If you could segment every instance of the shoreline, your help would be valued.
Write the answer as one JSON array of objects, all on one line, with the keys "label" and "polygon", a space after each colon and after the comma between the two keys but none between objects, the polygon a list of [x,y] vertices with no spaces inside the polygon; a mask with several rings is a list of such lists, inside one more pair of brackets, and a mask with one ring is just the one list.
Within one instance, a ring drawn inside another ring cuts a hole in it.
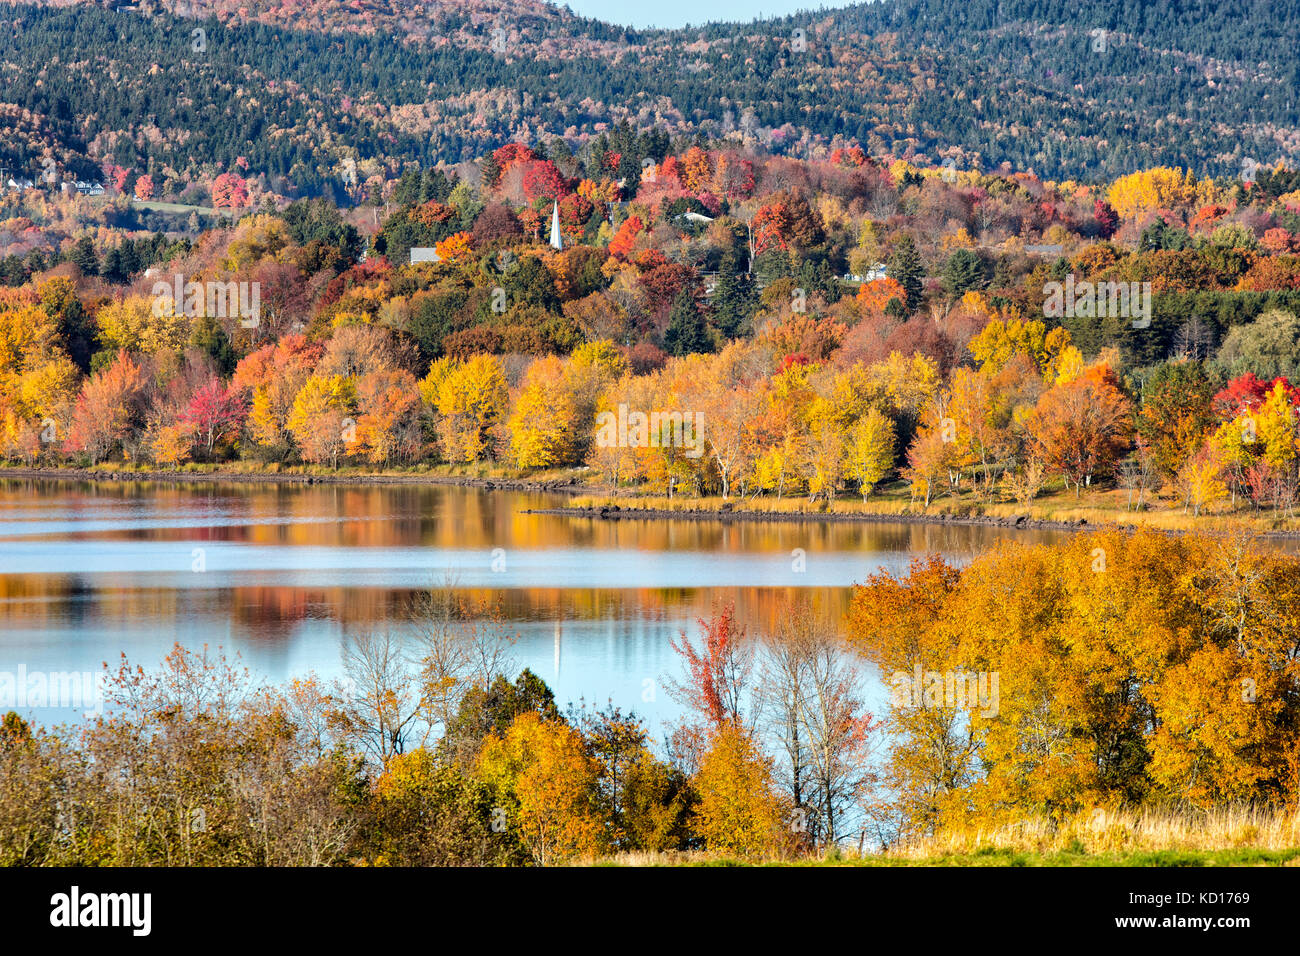
[{"label": "shoreline", "polygon": [[1074,521],[1056,521],[1020,515],[1013,518],[983,515],[844,512],[760,512],[747,510],[693,509],[680,511],[648,508],[613,506],[527,509],[520,513],[529,514],[577,517],[598,520],[674,520],[735,522],[801,523],[818,522],[895,524],[927,524],[977,526],[1024,530],[1052,530],[1073,532],[1110,526],[1090,523],[1085,519]]},{"label": "shoreline", "polygon": [[[1073,521],[1035,518],[1028,516],[965,515],[946,513],[796,512],[760,512],[748,510],[697,509],[675,510],[604,505],[594,506],[527,509],[520,513],[612,521],[625,520],[669,520],[735,522],[800,523],[817,522],[985,527],[1010,530],[1078,532],[1096,530],[1135,530],[1141,528],[1167,534],[1220,534],[1233,530],[1220,527],[1208,527],[1200,529],[1164,528],[1149,522],[1136,521],[1124,522],[1117,521],[1097,522],[1082,518]],[[1300,530],[1260,530],[1244,528],[1251,536],[1288,540],[1300,539]]]},{"label": "shoreline", "polygon": [[150,482],[162,484],[208,483],[326,485],[430,485],[574,495],[589,492],[587,488],[567,479],[545,479],[541,480],[426,474],[327,474],[252,472],[222,470],[199,472],[176,470],[142,472],[125,469],[113,471],[79,468],[0,468],[0,480],[35,480],[92,483]]},{"label": "shoreline", "polygon": [[[848,511],[844,512],[762,511],[730,507],[681,509],[639,508],[630,497],[627,504],[604,503],[597,505],[521,509],[520,514],[581,518],[592,520],[716,521],[723,523],[846,523],[983,527],[1010,530],[1078,532],[1099,529],[1126,529],[1147,528],[1169,534],[1203,533],[1212,534],[1241,530],[1257,537],[1284,540],[1300,540],[1300,529],[1258,529],[1247,527],[1166,528],[1145,520],[1107,520],[1034,518],[1027,514],[1011,515]],[[172,485],[195,483],[220,484],[346,485],[357,486],[410,485],[474,488],[489,491],[508,491],[567,496],[571,498],[592,495],[593,488],[570,477],[536,479],[429,474],[425,473],[323,474],[221,470],[191,472],[182,470],[144,471],[85,468],[0,468],[0,480],[30,480],[97,484],[143,482]]]}]

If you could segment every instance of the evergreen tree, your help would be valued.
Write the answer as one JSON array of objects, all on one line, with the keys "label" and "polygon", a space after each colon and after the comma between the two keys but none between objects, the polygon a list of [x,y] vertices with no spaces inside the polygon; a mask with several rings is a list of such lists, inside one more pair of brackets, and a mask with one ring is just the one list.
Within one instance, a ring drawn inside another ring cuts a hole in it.
[{"label": "evergreen tree", "polygon": [[888,276],[900,283],[906,295],[905,305],[909,313],[915,312],[922,302],[922,280],[925,274],[922,262],[914,241],[910,236],[904,235],[896,244],[888,259],[887,268]]},{"label": "evergreen tree", "polygon": [[750,330],[750,321],[756,307],[756,299],[751,280],[740,272],[738,260],[733,250],[722,255],[717,282],[711,301],[714,317],[714,326],[725,340],[730,340],[746,335]]},{"label": "evergreen tree", "polygon": [[224,377],[232,374],[240,358],[224,330],[214,317],[206,316],[196,318],[191,335],[190,344],[210,355]]},{"label": "evergreen tree", "polygon": [[9,286],[20,286],[27,280],[27,274],[19,257],[11,254],[0,263],[0,281]]},{"label": "evergreen tree", "polygon": [[84,275],[98,275],[100,270],[99,261],[94,250],[92,238],[88,236],[84,236],[76,242],[69,258],[72,262],[79,267]]},{"label": "evergreen tree", "polygon": [[105,279],[114,283],[124,283],[129,277],[129,271],[123,254],[123,250],[121,246],[110,249],[105,255],[102,272]]},{"label": "evergreen tree", "polygon": [[953,298],[960,298],[967,290],[983,288],[986,283],[984,265],[980,258],[974,251],[967,249],[958,249],[949,258],[942,269],[941,282],[946,293]]},{"label": "evergreen tree", "polygon": [[693,353],[712,351],[713,345],[703,318],[689,289],[684,289],[678,293],[673,302],[669,319],[669,323],[664,336],[665,349],[672,355],[681,356]]}]

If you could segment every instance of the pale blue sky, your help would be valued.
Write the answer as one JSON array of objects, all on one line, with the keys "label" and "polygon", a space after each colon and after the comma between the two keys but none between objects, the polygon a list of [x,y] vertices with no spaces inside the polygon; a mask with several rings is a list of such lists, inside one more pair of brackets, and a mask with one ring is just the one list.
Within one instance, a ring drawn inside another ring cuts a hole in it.
[{"label": "pale blue sky", "polygon": [[733,21],[748,22],[756,18],[790,14],[802,10],[831,9],[848,5],[824,0],[631,0],[568,0],[559,5],[567,5],[577,14],[624,26],[671,28],[702,24],[712,21]]}]

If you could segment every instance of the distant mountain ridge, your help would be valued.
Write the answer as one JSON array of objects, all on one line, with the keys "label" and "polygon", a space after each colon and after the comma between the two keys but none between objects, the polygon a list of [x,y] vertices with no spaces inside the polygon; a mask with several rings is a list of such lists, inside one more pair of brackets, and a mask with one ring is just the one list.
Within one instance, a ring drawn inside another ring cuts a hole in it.
[{"label": "distant mountain ridge", "polygon": [[714,24],[689,30],[635,31],[586,19],[540,0],[451,0],[411,5],[389,0],[150,0],[125,7],[74,0],[44,0],[37,4],[0,4],[0,39],[10,30],[0,87],[0,165],[30,171],[51,155],[70,171],[91,170],[108,158],[123,166],[160,168],[180,178],[227,168],[239,157],[287,193],[320,193],[345,158],[387,165],[464,161],[512,140],[562,135],[575,144],[618,121],[808,157],[854,141],[871,152],[988,169],[1004,163],[1057,179],[1099,180],[1158,164],[1192,167],[1198,174],[1235,175],[1246,162],[1300,161],[1300,61],[1293,38],[1300,35],[1300,2],[1221,4],[1192,0],[1137,4],[1104,0],[1082,9],[1058,0],[894,0],[747,24]]}]

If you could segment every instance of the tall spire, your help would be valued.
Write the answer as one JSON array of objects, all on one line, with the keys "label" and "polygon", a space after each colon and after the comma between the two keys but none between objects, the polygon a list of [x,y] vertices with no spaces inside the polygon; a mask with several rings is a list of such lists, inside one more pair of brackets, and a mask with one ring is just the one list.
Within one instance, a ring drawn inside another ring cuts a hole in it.
[{"label": "tall spire", "polygon": [[560,228],[558,210],[558,202],[554,202],[549,243],[554,249],[561,250],[563,246]]}]

